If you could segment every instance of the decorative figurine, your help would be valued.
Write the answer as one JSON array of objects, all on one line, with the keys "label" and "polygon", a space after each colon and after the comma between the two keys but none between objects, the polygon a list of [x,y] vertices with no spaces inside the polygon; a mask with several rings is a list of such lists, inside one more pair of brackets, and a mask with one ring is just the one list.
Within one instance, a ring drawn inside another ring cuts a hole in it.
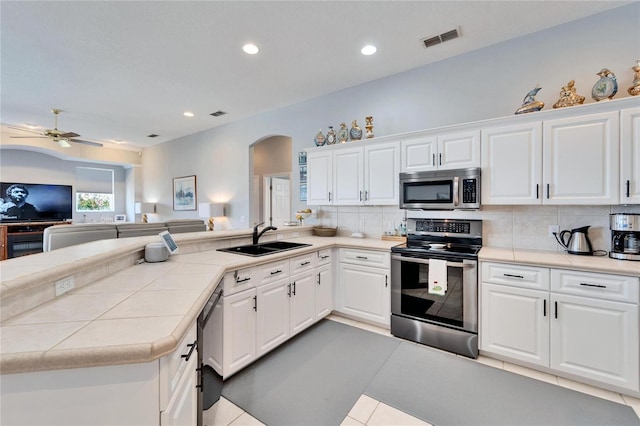
[{"label": "decorative figurine", "polygon": [[632,85],[633,86],[628,89],[628,93],[632,96],[635,96],[639,94],[640,94],[640,60],[637,60],[637,62],[636,66],[632,67],[632,69],[635,73],[634,79]]},{"label": "decorative figurine", "polygon": [[325,145],[325,143],[326,139],[321,130],[320,129],[314,139],[315,145],[317,146],[321,146]]},{"label": "decorative figurine", "polygon": [[358,125],[356,120],[352,120],[352,126],[349,133],[351,141],[354,141],[361,140],[362,136],[362,130]]},{"label": "decorative figurine", "polygon": [[337,139],[336,134],[337,133],[333,130],[333,126],[329,126],[329,130],[327,133],[326,137],[326,141],[327,145],[331,145],[335,144]]},{"label": "decorative figurine", "polygon": [[535,88],[528,92],[524,99],[521,107],[516,110],[515,114],[520,114],[538,111],[544,107],[544,103],[540,101],[536,101],[535,98],[536,94],[542,89],[537,85]]},{"label": "decorative figurine", "polygon": [[366,123],[365,127],[366,131],[366,138],[372,138],[374,137],[372,120],[373,120],[373,117],[371,116],[367,116],[366,118],[365,116]]},{"label": "decorative figurine", "polygon": [[609,70],[604,67],[597,75],[601,77],[595,84],[592,89],[592,98],[597,101],[608,99],[612,99],[617,92],[617,88],[618,89],[616,76]]},{"label": "decorative figurine", "polygon": [[563,86],[560,92],[560,98],[553,106],[554,109],[557,108],[567,107],[576,105],[583,104],[585,97],[577,94],[574,86],[576,81],[572,80],[565,86]]},{"label": "decorative figurine", "polygon": [[343,121],[341,124],[341,128],[339,130],[337,134],[338,142],[340,143],[346,143],[349,137],[349,133],[346,125]]}]

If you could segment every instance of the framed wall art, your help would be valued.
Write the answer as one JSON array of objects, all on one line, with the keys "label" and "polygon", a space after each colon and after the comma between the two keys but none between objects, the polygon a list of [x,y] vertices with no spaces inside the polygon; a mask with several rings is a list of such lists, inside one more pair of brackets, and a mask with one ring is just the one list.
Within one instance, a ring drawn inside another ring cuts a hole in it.
[{"label": "framed wall art", "polygon": [[196,175],[188,176],[173,178],[173,211],[180,211],[197,210],[196,185]]}]

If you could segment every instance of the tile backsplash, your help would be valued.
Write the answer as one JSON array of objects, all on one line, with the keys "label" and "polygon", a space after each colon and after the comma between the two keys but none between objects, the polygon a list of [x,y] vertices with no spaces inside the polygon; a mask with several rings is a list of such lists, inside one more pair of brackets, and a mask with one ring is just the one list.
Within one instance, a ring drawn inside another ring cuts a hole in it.
[{"label": "tile backsplash", "polygon": [[338,227],[338,236],[348,236],[355,232],[360,232],[371,238],[379,238],[389,229],[397,229],[406,213],[408,217],[433,218],[483,219],[483,245],[495,247],[563,251],[560,246],[553,237],[548,237],[549,225],[558,225],[560,231],[590,225],[588,233],[594,250],[610,250],[609,213],[629,213],[640,214],[640,205],[596,206],[484,206],[478,211],[405,211],[393,206],[327,206],[317,207],[311,220],[323,226]]}]

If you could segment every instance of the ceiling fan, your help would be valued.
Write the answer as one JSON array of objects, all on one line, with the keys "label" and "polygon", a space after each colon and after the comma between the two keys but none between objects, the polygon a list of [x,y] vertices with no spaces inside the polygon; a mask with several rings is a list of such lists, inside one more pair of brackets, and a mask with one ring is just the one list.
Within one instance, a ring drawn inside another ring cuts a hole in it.
[{"label": "ceiling fan", "polygon": [[[53,108],[52,111],[55,121],[54,129],[45,130],[44,133],[38,133],[41,135],[34,137],[48,138],[55,142],[60,146],[64,148],[72,147],[71,146],[70,142],[88,145],[98,147],[103,147],[103,144],[95,142],[77,139],[74,138],[81,136],[79,134],[72,132],[65,132],[58,130],[57,125],[58,116],[63,110]],[[32,138],[35,136],[11,136],[11,138]],[[24,131],[29,131],[24,129],[18,129]]]}]

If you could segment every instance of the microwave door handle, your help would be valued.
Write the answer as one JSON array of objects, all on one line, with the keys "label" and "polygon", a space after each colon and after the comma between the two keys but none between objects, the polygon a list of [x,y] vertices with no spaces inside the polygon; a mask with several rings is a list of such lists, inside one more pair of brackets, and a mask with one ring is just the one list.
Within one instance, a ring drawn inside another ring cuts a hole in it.
[{"label": "microwave door handle", "polygon": [[[391,259],[400,261],[404,262],[424,264],[430,264],[429,259],[424,259],[409,257],[404,257],[399,255],[391,255]],[[454,267],[463,268],[473,266],[470,264],[461,263],[455,262],[446,262],[446,267]]]},{"label": "microwave door handle", "polygon": [[454,197],[453,201],[455,207],[459,205],[459,177],[455,176],[453,180],[453,191]]}]

